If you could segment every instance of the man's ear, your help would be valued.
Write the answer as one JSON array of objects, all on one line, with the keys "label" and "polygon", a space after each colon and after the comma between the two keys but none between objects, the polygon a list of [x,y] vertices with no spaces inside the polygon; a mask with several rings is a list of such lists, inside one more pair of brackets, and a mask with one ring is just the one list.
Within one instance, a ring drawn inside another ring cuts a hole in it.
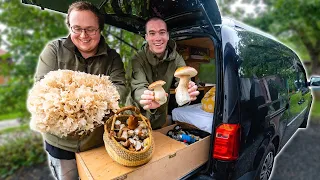
[{"label": "man's ear", "polygon": [[145,38],[146,40],[148,35],[146,34],[145,34]]}]

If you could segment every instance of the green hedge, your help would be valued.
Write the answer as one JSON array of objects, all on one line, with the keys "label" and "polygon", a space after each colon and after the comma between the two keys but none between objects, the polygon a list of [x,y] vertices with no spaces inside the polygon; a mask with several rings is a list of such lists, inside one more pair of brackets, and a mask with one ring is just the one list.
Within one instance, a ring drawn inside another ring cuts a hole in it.
[{"label": "green hedge", "polygon": [[21,168],[21,167],[35,165],[46,161],[46,154],[43,148],[43,141],[40,135],[29,131],[22,137],[17,138],[13,138],[9,140],[4,144],[0,144],[0,179],[5,178],[11,175]]}]

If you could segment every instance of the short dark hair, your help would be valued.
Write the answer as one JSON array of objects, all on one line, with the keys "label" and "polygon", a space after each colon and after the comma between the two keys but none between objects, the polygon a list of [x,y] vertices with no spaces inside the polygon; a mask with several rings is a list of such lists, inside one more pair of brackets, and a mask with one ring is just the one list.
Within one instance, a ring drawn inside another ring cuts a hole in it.
[{"label": "short dark hair", "polygon": [[69,17],[71,12],[74,10],[81,11],[87,10],[93,12],[96,16],[98,18],[98,22],[100,31],[102,31],[103,30],[105,21],[104,14],[101,13],[98,8],[89,2],[85,1],[78,1],[73,3],[69,6],[68,13],[66,19],[66,23],[69,28],[70,26]]},{"label": "short dark hair", "polygon": [[154,16],[156,17],[152,17],[148,19],[147,20],[145,24],[145,33],[147,33],[147,24],[151,21],[153,21],[160,20],[164,22],[166,26],[166,30],[168,31],[167,25],[165,21],[160,17]]}]

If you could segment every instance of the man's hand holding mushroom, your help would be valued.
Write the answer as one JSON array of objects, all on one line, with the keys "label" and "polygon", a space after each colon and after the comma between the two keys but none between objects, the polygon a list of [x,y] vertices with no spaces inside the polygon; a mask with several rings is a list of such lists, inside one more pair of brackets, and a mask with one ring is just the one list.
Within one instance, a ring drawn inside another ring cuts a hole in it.
[{"label": "man's hand holding mushroom", "polygon": [[184,66],[177,69],[174,74],[175,77],[180,78],[180,80],[177,88],[176,89],[176,100],[179,106],[185,105],[186,104],[192,101],[196,100],[197,96],[199,95],[199,91],[197,91],[197,86],[194,82],[190,81],[191,77],[193,77],[197,75],[197,71],[193,68],[188,66]]},{"label": "man's hand holding mushroom", "polygon": [[197,99],[197,96],[201,93],[197,90],[198,88],[198,87],[193,81],[189,81],[188,87],[188,91],[190,98],[191,101],[193,101]]},{"label": "man's hand holding mushroom", "polygon": [[[142,108],[146,110],[149,109],[155,109],[159,107],[163,104],[166,103],[168,94],[166,93],[162,87],[166,82],[161,80],[157,81],[156,81],[149,85],[148,90],[145,90],[144,92],[141,96],[140,104],[144,107]],[[152,90],[154,91],[151,91]]]}]

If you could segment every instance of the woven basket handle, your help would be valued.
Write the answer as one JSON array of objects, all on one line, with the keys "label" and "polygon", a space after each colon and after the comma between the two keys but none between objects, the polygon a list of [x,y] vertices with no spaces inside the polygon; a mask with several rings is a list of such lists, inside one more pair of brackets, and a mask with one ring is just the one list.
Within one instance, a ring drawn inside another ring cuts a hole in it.
[{"label": "woven basket handle", "polygon": [[113,119],[111,127],[111,131],[114,131],[114,125],[118,115],[124,111],[129,110],[133,111],[137,114],[136,115],[140,116],[140,117],[143,121],[144,122],[146,123],[150,131],[152,130],[152,128],[149,120],[142,115],[139,108],[138,108],[134,106],[125,106],[127,107],[123,107],[118,110],[115,114],[113,118]]}]

